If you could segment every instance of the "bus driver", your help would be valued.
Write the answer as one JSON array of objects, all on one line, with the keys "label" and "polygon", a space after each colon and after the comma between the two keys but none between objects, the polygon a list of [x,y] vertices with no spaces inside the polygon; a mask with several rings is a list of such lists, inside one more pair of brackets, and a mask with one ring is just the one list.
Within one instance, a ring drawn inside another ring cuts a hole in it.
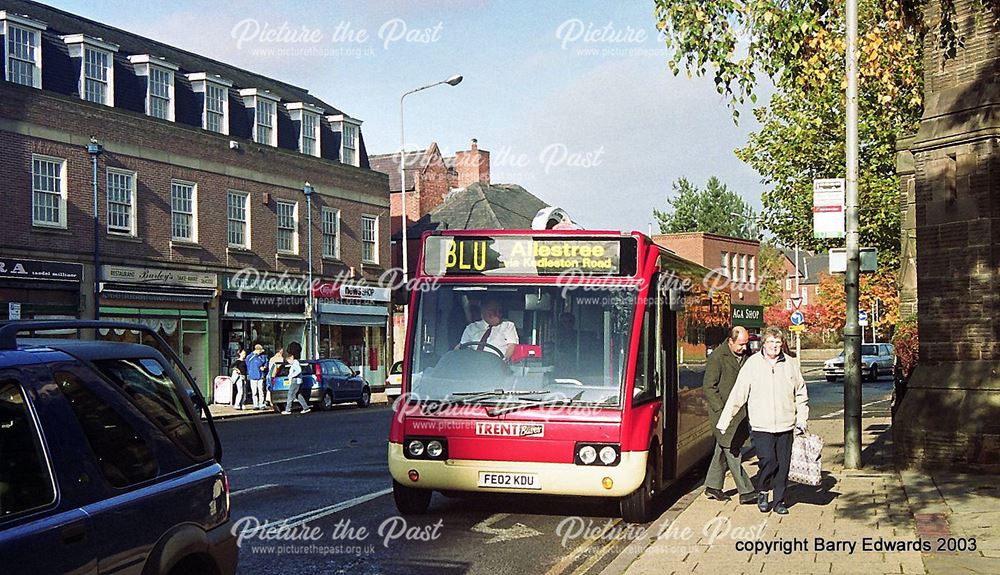
[{"label": "bus driver", "polygon": [[[502,352],[505,360],[509,360],[519,340],[515,325],[510,320],[503,320],[501,307],[498,301],[488,300],[481,307],[481,313],[482,319],[471,323],[466,327],[461,337],[460,344],[470,343],[489,344]],[[493,349],[484,345],[466,346],[471,349],[496,353]]]}]

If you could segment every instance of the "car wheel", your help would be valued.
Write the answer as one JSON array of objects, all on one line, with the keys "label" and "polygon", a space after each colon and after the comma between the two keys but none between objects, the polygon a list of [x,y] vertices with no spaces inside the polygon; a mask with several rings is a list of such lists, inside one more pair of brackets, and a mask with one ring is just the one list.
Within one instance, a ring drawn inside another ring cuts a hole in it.
[{"label": "car wheel", "polygon": [[838,379],[837,378],[836,376],[828,376],[830,375],[826,376],[826,381],[829,382],[834,382]]},{"label": "car wheel", "polygon": [[654,483],[655,467],[651,458],[647,463],[645,475],[641,484],[634,492],[620,500],[620,509],[623,520],[628,523],[646,523],[652,520],[653,499],[655,494]]},{"label": "car wheel", "polygon": [[334,404],[332,391],[326,390],[322,397],[320,405],[321,409],[325,411],[332,409]]},{"label": "car wheel", "polygon": [[869,382],[873,382],[877,381],[879,377],[879,373],[877,364],[873,364],[870,368],[869,373]]},{"label": "car wheel", "polygon": [[360,408],[365,408],[370,405],[371,395],[370,389],[366,386],[362,391],[361,399],[359,399],[357,403]]},{"label": "car wheel", "polygon": [[426,513],[428,509],[432,494],[432,490],[418,489],[405,486],[394,480],[393,481],[393,495],[396,507],[401,514],[406,515],[418,515]]}]

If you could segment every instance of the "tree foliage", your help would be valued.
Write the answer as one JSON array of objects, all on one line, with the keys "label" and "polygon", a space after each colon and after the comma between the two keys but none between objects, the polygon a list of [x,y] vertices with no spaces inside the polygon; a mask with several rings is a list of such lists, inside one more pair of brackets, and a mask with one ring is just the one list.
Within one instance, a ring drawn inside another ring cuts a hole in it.
[{"label": "tree foliage", "polygon": [[654,215],[658,222],[661,233],[703,232],[742,238],[752,238],[757,236],[756,215],[750,206],[735,192],[730,189],[713,175],[708,181],[703,191],[683,177],[673,183],[674,197],[667,199],[670,210],[663,212],[654,209]]},{"label": "tree foliage", "polygon": [[782,283],[786,276],[785,263],[786,258],[783,252],[769,242],[762,241],[758,252],[757,265],[759,293],[759,302],[761,306],[768,308],[776,304],[783,304],[783,296]]}]

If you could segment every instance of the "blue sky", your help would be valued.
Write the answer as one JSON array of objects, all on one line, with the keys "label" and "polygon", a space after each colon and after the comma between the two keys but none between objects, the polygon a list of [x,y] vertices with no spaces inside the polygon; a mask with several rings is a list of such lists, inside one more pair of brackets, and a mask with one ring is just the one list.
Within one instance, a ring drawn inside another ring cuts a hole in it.
[{"label": "blue sky", "polygon": [[587,228],[647,230],[654,208],[664,209],[673,181],[683,176],[701,185],[714,174],[759,209],[761,188],[758,175],[733,155],[757,126],[746,109],[738,127],[709,79],[672,75],[667,67],[667,51],[656,35],[652,2],[543,2],[455,0],[341,2],[182,0],[137,4],[132,0],[58,0],[50,5],[308,89],[313,94],[361,121],[369,153],[397,152],[400,145],[399,95],[407,91],[460,73],[466,79],[456,87],[440,86],[406,98],[406,148],[424,147],[435,140],[446,154],[468,148],[471,137],[492,154],[492,182],[519,184],[545,201],[563,208]]}]

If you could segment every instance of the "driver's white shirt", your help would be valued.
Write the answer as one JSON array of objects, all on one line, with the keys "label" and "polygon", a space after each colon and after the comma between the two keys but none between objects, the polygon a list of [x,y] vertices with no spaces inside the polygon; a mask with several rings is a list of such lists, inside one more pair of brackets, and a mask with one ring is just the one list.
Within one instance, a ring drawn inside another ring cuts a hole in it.
[{"label": "driver's white shirt", "polygon": [[[499,349],[502,353],[506,353],[508,344],[519,344],[519,339],[515,325],[510,320],[503,320],[499,325],[494,326],[486,342],[487,343]],[[468,325],[463,332],[461,339],[461,343],[465,343],[469,342],[478,343],[487,330],[489,326],[485,320],[479,320]],[[484,347],[484,350],[493,351],[488,348]]]}]

